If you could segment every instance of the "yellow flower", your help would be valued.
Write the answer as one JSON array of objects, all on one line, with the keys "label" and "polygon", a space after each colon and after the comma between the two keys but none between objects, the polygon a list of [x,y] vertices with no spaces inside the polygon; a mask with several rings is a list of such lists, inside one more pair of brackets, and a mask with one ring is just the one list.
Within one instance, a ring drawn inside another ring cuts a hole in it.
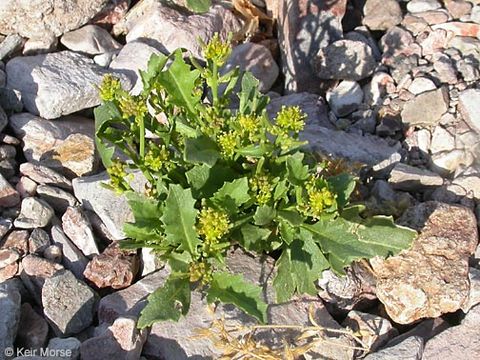
[{"label": "yellow flower", "polygon": [[198,233],[204,237],[206,242],[209,246],[214,244],[218,242],[224,235],[228,233],[229,229],[229,219],[227,214],[221,211],[218,211],[211,208],[203,208],[200,213],[199,217],[198,228]]},{"label": "yellow flower", "polygon": [[163,144],[161,147],[153,146],[149,148],[144,158],[144,162],[147,167],[151,170],[155,172],[162,171],[160,170],[164,169],[169,172],[174,166],[172,162],[170,162],[169,156],[169,152]]},{"label": "yellow flower", "polygon": [[238,119],[239,124],[243,133],[245,133],[249,136],[250,140],[258,133],[259,129],[259,123],[260,119],[252,115],[240,115]]},{"label": "yellow flower", "polygon": [[132,117],[132,116],[136,118],[142,116],[146,114],[148,110],[146,104],[141,97],[137,96],[126,95],[122,97],[119,101],[120,110],[122,111],[122,114],[125,119]]},{"label": "yellow flower", "polygon": [[256,176],[250,180],[250,188],[255,194],[255,198],[257,202],[260,206],[265,205],[269,202],[272,196],[273,185],[272,185],[269,177],[265,175]]},{"label": "yellow flower", "polygon": [[111,101],[115,99],[116,94],[121,88],[120,80],[110,74],[106,74],[103,78],[102,82],[99,88],[99,94],[102,101]]},{"label": "yellow flower", "polygon": [[285,130],[289,131],[293,131],[297,133],[304,129],[306,114],[301,110],[299,106],[282,106],[281,110],[277,113],[276,122],[277,126]]},{"label": "yellow flower", "polygon": [[226,158],[232,158],[234,154],[237,145],[238,136],[235,132],[231,131],[230,131],[227,133],[224,132],[218,136],[218,141],[221,151],[222,155]]},{"label": "yellow flower", "polygon": [[318,218],[324,211],[326,209],[334,205],[336,198],[336,194],[333,193],[326,187],[319,189],[315,187],[308,187],[307,194],[308,192],[308,205],[310,212],[313,217]]},{"label": "yellow flower", "polygon": [[110,185],[117,193],[121,194],[126,190],[125,181],[127,177],[126,164],[117,159],[117,160],[112,161],[112,165],[106,169],[108,174],[110,178]]},{"label": "yellow flower", "polygon": [[203,55],[205,59],[211,61],[218,66],[222,66],[224,64],[231,52],[231,45],[227,42],[223,42],[220,38],[218,33],[215,33],[211,40],[203,46]]},{"label": "yellow flower", "polygon": [[204,285],[208,284],[212,279],[212,272],[211,265],[204,261],[200,261],[202,262],[194,262],[190,263],[189,270],[189,280],[193,283],[199,281]]}]

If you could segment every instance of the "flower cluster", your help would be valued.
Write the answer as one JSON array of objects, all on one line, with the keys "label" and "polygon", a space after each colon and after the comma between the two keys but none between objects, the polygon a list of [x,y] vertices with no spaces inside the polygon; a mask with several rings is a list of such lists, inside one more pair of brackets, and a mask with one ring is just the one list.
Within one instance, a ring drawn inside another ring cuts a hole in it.
[{"label": "flower cluster", "polygon": [[218,243],[221,238],[228,233],[230,224],[229,223],[229,219],[227,214],[221,211],[215,210],[211,208],[203,208],[200,213],[199,217],[198,228],[198,233],[203,236],[207,245],[212,245]]},{"label": "flower cluster", "polygon": [[308,202],[307,207],[307,212],[314,218],[319,218],[324,211],[325,211],[335,207],[337,194],[328,189],[327,183],[322,180],[319,186],[314,179],[309,181],[306,187],[307,191]]},{"label": "flower cluster", "polygon": [[255,139],[257,135],[260,130],[260,120],[258,117],[251,115],[242,115],[238,117],[238,123],[241,128],[242,133],[246,135],[250,141],[255,141]]},{"label": "flower cluster", "polygon": [[208,43],[203,45],[203,55],[206,60],[211,62],[217,66],[222,66],[225,62],[229,56],[231,52],[231,47],[229,42],[225,42],[220,39],[218,33],[215,33],[212,39]]},{"label": "flower cluster", "polygon": [[102,82],[99,88],[99,94],[102,101],[110,101],[114,100],[117,93],[121,90],[121,86],[120,81],[119,79],[110,74],[106,74],[103,78]]},{"label": "flower cluster", "polygon": [[294,133],[298,133],[304,129],[306,114],[301,110],[299,106],[282,106],[281,110],[277,113],[276,122],[277,126],[283,131],[293,131]]},{"label": "flower cluster", "polygon": [[130,190],[130,187],[126,181],[127,175],[128,175],[126,169],[126,164],[117,159],[112,162],[111,166],[107,167],[107,172],[110,178],[110,187],[115,190],[119,194],[120,194],[126,191]]},{"label": "flower cluster", "polygon": [[124,118],[128,119],[131,117],[138,118],[144,116],[148,110],[146,104],[140,96],[134,96],[126,94],[119,99],[119,106]]},{"label": "flower cluster", "polygon": [[228,131],[230,132],[224,132],[219,135],[217,139],[221,150],[221,155],[222,153],[223,157],[229,159],[233,157],[235,152],[235,148],[237,147],[238,138],[237,134],[233,131]]},{"label": "flower cluster", "polygon": [[189,282],[193,283],[201,281],[202,285],[206,285],[211,282],[212,278],[212,273],[213,271],[211,265],[205,261],[195,262],[190,263],[189,270]]},{"label": "flower cluster", "polygon": [[165,145],[159,146],[161,147],[155,145],[151,145],[145,155],[144,159],[144,163],[147,168],[154,172],[159,172],[163,170],[167,172],[173,169],[174,165],[170,160],[170,156],[169,152],[165,146]]},{"label": "flower cluster", "polygon": [[249,183],[250,189],[254,194],[256,201],[260,206],[265,205],[269,202],[272,196],[273,186],[271,183],[271,179],[266,175],[258,175],[250,179]]}]

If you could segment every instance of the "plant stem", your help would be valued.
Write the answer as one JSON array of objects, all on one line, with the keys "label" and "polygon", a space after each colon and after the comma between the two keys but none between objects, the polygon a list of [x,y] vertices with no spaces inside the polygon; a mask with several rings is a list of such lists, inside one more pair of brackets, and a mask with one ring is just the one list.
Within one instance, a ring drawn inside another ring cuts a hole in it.
[{"label": "plant stem", "polygon": [[140,157],[143,161],[145,154],[145,128],[144,117],[142,116],[141,115],[139,119],[140,133]]},{"label": "plant stem", "polygon": [[212,71],[211,86],[212,90],[213,104],[211,104],[215,107],[218,102],[218,67],[216,63],[214,61],[213,64]]}]

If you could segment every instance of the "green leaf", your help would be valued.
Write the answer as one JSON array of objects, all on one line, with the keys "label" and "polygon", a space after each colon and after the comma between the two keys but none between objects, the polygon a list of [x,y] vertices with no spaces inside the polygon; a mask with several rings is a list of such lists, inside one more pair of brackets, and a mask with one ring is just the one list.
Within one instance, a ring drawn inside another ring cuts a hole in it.
[{"label": "green leaf", "polygon": [[277,213],[278,217],[279,217],[284,220],[285,220],[289,223],[294,226],[298,226],[303,223],[304,219],[297,211],[291,210],[279,210]]},{"label": "green leaf", "polygon": [[246,72],[243,76],[241,82],[242,89],[238,96],[240,100],[239,109],[239,113],[243,115],[247,115],[252,114],[257,115],[261,115],[265,109],[268,103],[269,98],[261,94],[258,90],[259,81],[254,77],[252,73]]},{"label": "green leaf", "polygon": [[211,167],[215,164],[220,157],[219,150],[217,144],[213,140],[206,136],[202,136],[197,138],[189,138],[185,140],[185,144],[184,157],[185,161],[192,163],[199,164],[205,164]]},{"label": "green leaf", "polygon": [[263,156],[269,152],[273,151],[273,146],[269,144],[263,144],[261,145],[250,145],[240,148],[236,149],[235,152],[241,155],[246,156],[258,158]]},{"label": "green leaf", "polygon": [[262,290],[260,287],[245,281],[242,275],[235,275],[225,272],[217,272],[213,274],[213,279],[207,293],[207,300],[209,304],[218,300],[227,304],[233,304],[248,314],[254,317],[263,323],[267,322],[267,305],[262,299]]},{"label": "green leaf", "polygon": [[174,184],[170,184],[169,191],[165,203],[164,213],[161,219],[164,225],[165,229],[166,238],[169,243],[175,245],[179,244],[179,249],[187,251],[191,254],[195,254],[197,247],[200,243],[195,227],[196,220],[196,216],[198,212],[195,208],[195,200],[192,196],[190,189],[183,189],[180,185]]},{"label": "green leaf", "polygon": [[319,243],[324,252],[328,254],[332,269],[339,273],[343,273],[343,268],[349,265],[352,261],[364,258],[370,258],[376,256],[386,257],[409,247],[416,236],[416,232],[414,230],[396,225],[391,217],[380,216],[364,219],[360,216],[360,206],[347,208],[342,214],[342,216],[335,219],[320,219],[315,225],[303,225],[303,227],[312,233],[315,241]]},{"label": "green leaf", "polygon": [[191,69],[189,65],[184,62],[182,50],[179,49],[174,52],[174,59],[168,69],[159,73],[157,78],[159,83],[161,84],[168,94],[168,100],[173,104],[185,109],[190,116],[194,119],[198,117],[198,111],[197,107],[201,106],[200,103],[201,98],[200,95],[194,95],[195,86],[200,75],[200,71]]},{"label": "green leaf", "polygon": [[186,3],[187,3],[187,7],[192,11],[198,13],[204,13],[208,11],[211,5],[211,0],[187,0]]},{"label": "green leaf", "polygon": [[273,197],[273,200],[276,201],[278,200],[286,197],[288,191],[287,180],[286,179],[279,181],[276,186]]},{"label": "green leaf", "polygon": [[340,209],[343,209],[348,203],[350,196],[355,189],[356,183],[355,177],[354,177],[349,174],[345,173],[329,178],[328,182],[332,189],[337,195],[337,203]]},{"label": "green leaf", "polygon": [[163,227],[160,218],[161,213],[158,201],[153,200],[134,192],[127,192],[126,195],[127,199],[135,219],[134,223],[125,223],[123,229],[127,237],[130,237],[139,240],[155,240],[160,239]]},{"label": "green leaf", "polygon": [[166,282],[164,286],[159,288],[148,297],[148,302],[146,306],[142,311],[138,323],[138,328],[144,328],[149,326],[158,321],[171,320],[178,321],[181,315],[187,315],[190,306],[191,296],[190,284],[188,279],[174,278],[171,276]]},{"label": "green leaf", "polygon": [[305,181],[309,176],[308,166],[303,164],[304,154],[300,152],[296,152],[296,153],[288,157],[286,163],[287,174],[289,182],[295,185],[303,186]]},{"label": "green leaf", "polygon": [[140,75],[142,80],[144,93],[150,96],[150,91],[152,86],[153,80],[163,69],[167,62],[169,57],[162,54],[152,54],[148,62],[146,71],[139,70]]},{"label": "green leaf", "polygon": [[269,224],[276,217],[276,213],[275,209],[272,208],[264,205],[265,206],[259,206],[256,211],[254,217],[255,224],[260,226]]},{"label": "green leaf", "polygon": [[329,267],[329,263],[325,258],[317,244],[313,241],[309,235],[305,233],[299,233],[301,239],[294,240],[290,245],[283,250],[282,254],[276,263],[277,269],[277,275],[274,280],[273,285],[276,291],[277,302],[285,302],[290,300],[294,293],[316,295],[316,290],[315,283],[321,276],[322,271]]},{"label": "green leaf", "polygon": [[106,167],[110,167],[112,163],[112,158],[115,150],[115,146],[108,146],[103,140],[101,134],[99,134],[99,130],[103,123],[112,119],[117,118],[121,118],[121,114],[115,105],[111,102],[107,102],[94,109],[95,125],[95,131],[96,135],[95,140],[96,147],[101,159],[104,166]]},{"label": "green leaf", "polygon": [[265,240],[271,235],[272,231],[268,229],[263,228],[247,223],[240,228],[241,240],[240,239],[241,244],[246,250],[257,251],[266,251],[270,249],[269,243]]},{"label": "green leaf", "polygon": [[217,191],[221,188],[226,181],[230,181],[234,179],[236,175],[230,167],[226,167],[218,163],[211,167],[205,164],[200,165],[196,165],[191,169],[185,173],[189,184],[192,186],[193,193],[195,198],[209,198]]},{"label": "green leaf", "polygon": [[211,200],[216,205],[226,210],[230,214],[235,214],[239,212],[239,207],[245,203],[250,200],[248,180],[247,176],[235,180],[231,182],[226,182],[214,195]]}]

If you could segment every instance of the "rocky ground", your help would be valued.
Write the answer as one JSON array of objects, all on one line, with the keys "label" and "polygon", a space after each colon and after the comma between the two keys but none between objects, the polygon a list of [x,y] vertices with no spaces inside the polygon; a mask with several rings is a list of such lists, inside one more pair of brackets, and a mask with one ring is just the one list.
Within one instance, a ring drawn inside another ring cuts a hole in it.
[{"label": "rocky ground", "polygon": [[[269,112],[273,114],[284,104],[301,106],[309,117],[304,135],[313,151],[363,165],[360,191],[371,213],[393,215],[399,223],[420,231],[411,249],[392,257],[356,263],[342,279],[327,271],[318,282],[319,298],[302,298],[270,309],[271,324],[309,324],[307,310],[313,303],[316,322],[328,328],[361,330],[362,340],[371,350],[365,359],[480,359],[480,253],[477,230],[480,218],[480,2],[476,0],[340,0],[324,1],[254,0],[254,4],[275,20],[273,36],[260,36],[235,47],[228,65],[250,70],[261,81],[261,89],[272,97]],[[133,92],[139,91],[138,68],[145,68],[151,54],[183,47],[201,57],[197,36],[208,39],[217,31],[224,38],[228,32],[240,33],[252,18],[234,11],[227,0],[214,6],[204,15],[194,15],[180,8],[170,8],[155,0],[58,0],[31,1],[9,0],[0,5],[0,146],[0,360],[29,354],[24,349],[51,349],[50,358],[75,359],[215,359],[220,351],[207,339],[191,339],[195,329],[208,326],[219,314],[209,312],[199,295],[193,296],[190,314],[178,323],[160,323],[143,332],[136,329],[136,320],[148,294],[163,283],[168,274],[151,252],[122,251],[117,244],[123,239],[122,223],[133,220],[126,201],[100,185],[108,179],[95,154],[93,108],[100,103],[96,88],[104,74],[113,73]],[[228,264],[232,271],[245,273],[247,278],[269,288],[271,262],[234,251]],[[310,358],[331,359],[352,359],[362,355],[347,336],[326,332],[324,346],[319,346]],[[249,323],[228,307],[220,311],[233,323]]]}]

